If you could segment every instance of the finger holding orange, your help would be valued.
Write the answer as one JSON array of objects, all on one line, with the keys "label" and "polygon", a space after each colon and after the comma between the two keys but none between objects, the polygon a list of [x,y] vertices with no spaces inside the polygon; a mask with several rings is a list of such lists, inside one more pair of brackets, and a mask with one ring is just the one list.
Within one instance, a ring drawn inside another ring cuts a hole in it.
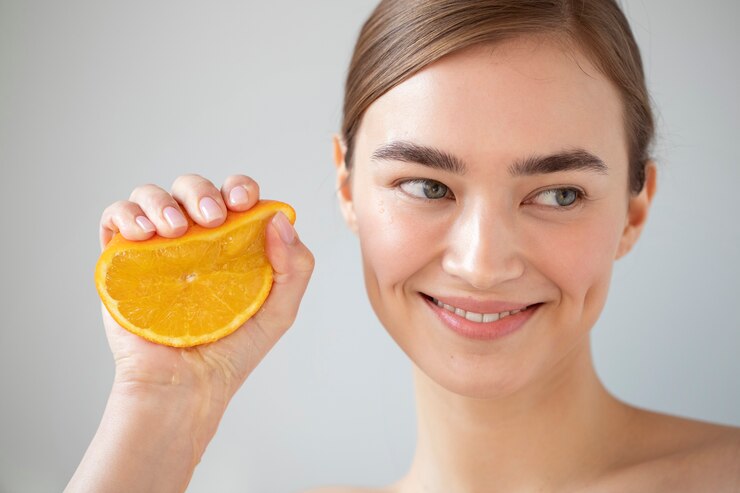
[{"label": "finger holding orange", "polygon": [[259,200],[260,192],[258,183],[250,177],[243,175],[232,175],[226,179],[221,189],[221,193],[225,203],[230,210],[239,211],[244,211],[251,207]]},{"label": "finger holding orange", "polygon": [[[282,213],[292,224],[295,220],[295,212],[289,205],[274,201],[261,201],[245,212],[230,212],[219,227],[209,228],[192,222],[183,236],[172,239],[156,236],[144,241],[131,241],[119,234],[109,242],[96,267],[95,281],[100,297],[111,315],[123,328],[150,341],[176,347],[189,347],[217,340],[235,331],[260,308],[269,294],[273,281],[273,271],[265,250],[267,224],[276,213]],[[196,198],[190,197],[191,204]]]},{"label": "finger holding orange", "polygon": [[175,199],[172,195],[162,188],[154,184],[147,184],[135,188],[129,197],[129,201],[138,205],[150,221],[155,225],[157,234],[164,237],[171,238],[175,238],[180,236],[187,231],[188,221],[185,212],[182,207]]}]

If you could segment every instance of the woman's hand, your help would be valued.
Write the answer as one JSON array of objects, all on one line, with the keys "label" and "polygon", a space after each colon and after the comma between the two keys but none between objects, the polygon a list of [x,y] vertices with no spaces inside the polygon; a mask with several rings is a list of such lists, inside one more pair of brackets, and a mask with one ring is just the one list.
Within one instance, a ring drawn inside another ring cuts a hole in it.
[{"label": "woman's hand", "polygon": [[[114,384],[100,427],[66,491],[184,491],[231,398],[254,368],[293,323],[314,266],[313,256],[298,238],[291,224],[281,212],[268,225],[266,235],[266,253],[275,273],[271,292],[260,310],[235,332],[215,342],[189,348],[176,348],[152,343],[123,329],[101,304],[105,329],[116,367]],[[228,210],[246,211],[259,200],[259,188],[256,182],[242,174],[228,177],[220,191],[209,181],[198,175],[185,175],[175,179],[171,194],[155,185],[145,185],[134,189],[128,201],[115,202],[103,212],[100,224],[100,242],[103,249],[117,231],[130,240],[145,240],[157,234],[170,238],[182,236],[188,229],[185,213],[203,227],[217,227],[224,222]]]},{"label": "woman's hand", "polygon": [[[295,318],[314,265],[313,254],[300,242],[285,215],[278,214],[268,226],[266,237],[266,252],[275,272],[274,285],[261,310],[232,334],[215,342],[191,348],[174,348],[149,342],[125,330],[114,321],[103,305],[102,310],[107,336],[116,364],[116,384],[142,388],[177,387],[189,392],[202,392],[210,397],[215,407],[224,406],[259,362],[292,324]],[[186,214],[203,227],[217,227],[225,221],[227,211],[246,211],[259,201],[259,186],[253,179],[242,175],[235,175],[228,178],[220,190],[203,177],[191,174],[178,177],[173,184],[171,194],[155,185],[145,185],[134,189],[128,201],[115,202],[103,212],[100,225],[100,242],[103,249],[117,231],[130,240],[145,240],[157,234],[170,238],[180,237],[187,232]]]}]

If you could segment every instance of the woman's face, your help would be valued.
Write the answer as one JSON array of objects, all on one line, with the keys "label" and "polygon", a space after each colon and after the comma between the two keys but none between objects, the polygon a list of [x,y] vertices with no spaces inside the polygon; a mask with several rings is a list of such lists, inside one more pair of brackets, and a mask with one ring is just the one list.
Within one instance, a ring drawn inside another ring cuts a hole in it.
[{"label": "woman's face", "polygon": [[[628,161],[621,100],[616,90],[580,53],[549,42],[521,39],[493,46],[476,46],[441,59],[383,95],[367,109],[356,139],[351,181],[340,196],[347,220],[359,236],[367,291],[373,308],[391,336],[425,374],[448,389],[463,395],[486,397],[503,396],[562,371],[588,344],[588,335],[605,303],[614,259],[628,251],[639,233],[649,202],[644,193],[631,199],[628,189]],[[338,180],[346,178],[346,170],[340,165]],[[508,312],[525,307],[524,311],[506,316]]]}]

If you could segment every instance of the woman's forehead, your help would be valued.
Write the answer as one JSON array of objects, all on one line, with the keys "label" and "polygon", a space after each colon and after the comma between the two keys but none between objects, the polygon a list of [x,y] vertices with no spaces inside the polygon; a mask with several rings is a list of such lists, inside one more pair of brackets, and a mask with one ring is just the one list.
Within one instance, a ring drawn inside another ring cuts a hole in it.
[{"label": "woman's forehead", "polygon": [[440,59],[389,91],[371,105],[365,113],[357,141],[358,153],[371,152],[370,147],[397,140],[411,141],[434,146],[456,154],[469,161],[515,158],[534,153],[546,153],[560,151],[566,148],[581,148],[598,154],[606,161],[627,162],[627,144],[624,126],[622,102],[616,89],[578,50],[557,42],[538,39],[521,38],[493,45],[477,45]]}]

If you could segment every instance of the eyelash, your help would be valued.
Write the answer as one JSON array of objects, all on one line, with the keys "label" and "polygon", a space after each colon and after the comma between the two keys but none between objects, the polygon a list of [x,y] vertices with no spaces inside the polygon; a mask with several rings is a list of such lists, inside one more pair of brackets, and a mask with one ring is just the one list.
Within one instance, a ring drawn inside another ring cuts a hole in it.
[{"label": "eyelash", "polygon": [[[400,181],[395,186],[402,189],[400,190],[414,199],[428,203],[437,202],[443,198],[456,199],[450,188],[436,180],[417,178]],[[536,198],[547,193],[562,191],[568,191],[575,192],[576,198],[572,204],[565,206],[542,206],[559,211],[568,211],[582,204],[587,198],[585,192],[578,188],[566,186],[549,188],[536,192],[531,199],[526,200],[524,204],[531,203]],[[439,184],[447,189],[447,193],[444,197],[436,199],[414,195],[403,190],[402,186],[412,184],[424,184],[427,183]]]},{"label": "eyelash", "polygon": [[559,186],[549,188],[536,192],[531,199],[526,200],[525,203],[530,203],[536,198],[547,193],[553,192],[564,191],[574,192],[576,196],[574,202],[566,206],[552,206],[546,205],[542,206],[558,211],[568,211],[577,207],[583,203],[588,198],[585,192],[579,188],[568,186]]},{"label": "eyelash", "polygon": [[[456,199],[450,188],[436,180],[417,178],[409,179],[398,182],[395,186],[401,189],[402,192],[416,200],[418,200],[429,203],[432,202],[437,202],[445,198],[452,200]],[[414,184],[437,184],[446,188],[447,192],[445,196],[437,199],[419,196],[410,193],[403,190],[403,185],[411,185]]]}]

